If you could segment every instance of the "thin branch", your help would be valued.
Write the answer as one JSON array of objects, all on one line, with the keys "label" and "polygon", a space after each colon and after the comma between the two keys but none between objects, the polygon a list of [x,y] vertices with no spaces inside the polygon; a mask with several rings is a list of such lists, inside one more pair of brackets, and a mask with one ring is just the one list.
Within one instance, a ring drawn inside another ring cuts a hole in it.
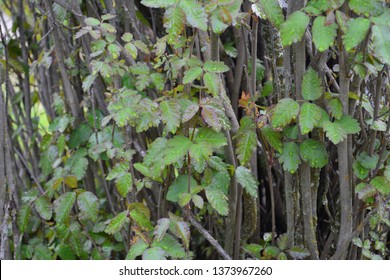
[{"label": "thin branch", "polygon": [[230,260],[232,259],[229,255],[221,246],[216,239],[213,238],[210,234],[196,219],[190,211],[188,217],[191,224],[205,237],[216,250],[225,260]]}]

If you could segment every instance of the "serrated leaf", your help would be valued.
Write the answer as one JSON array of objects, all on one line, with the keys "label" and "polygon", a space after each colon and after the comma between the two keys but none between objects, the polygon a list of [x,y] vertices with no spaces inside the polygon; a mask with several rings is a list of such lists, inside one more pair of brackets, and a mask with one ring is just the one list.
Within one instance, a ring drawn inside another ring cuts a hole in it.
[{"label": "serrated leaf", "polygon": [[336,145],[342,141],[347,138],[347,134],[341,125],[338,123],[337,122],[325,121],[323,124],[323,128],[326,133],[326,136]]},{"label": "serrated leaf", "polygon": [[193,118],[195,116],[199,109],[199,105],[195,103],[194,104],[190,104],[184,111],[183,115],[182,116],[182,121],[183,123],[187,122]]},{"label": "serrated leaf", "polygon": [[309,162],[310,166],[316,168],[321,168],[325,166],[328,162],[328,154],[324,145],[324,144],[316,140],[312,139],[306,139],[300,146],[300,152],[303,160],[307,162]]},{"label": "serrated leaf", "polygon": [[72,166],[72,173],[76,176],[77,180],[80,180],[84,178],[86,171],[88,167],[88,159],[84,157],[83,157],[76,159]]},{"label": "serrated leaf", "polygon": [[18,211],[17,220],[17,224],[20,232],[23,233],[27,230],[28,224],[29,224],[32,211],[31,206],[28,204],[23,204]]},{"label": "serrated leaf", "polygon": [[329,104],[329,111],[331,115],[337,119],[339,119],[342,117],[343,113],[343,106],[341,102],[338,98],[333,98],[329,101],[328,106]]},{"label": "serrated leaf", "polygon": [[194,166],[195,170],[200,173],[204,171],[206,165],[206,161],[212,154],[212,147],[206,143],[201,143],[203,144],[195,144],[191,145],[189,152],[191,158],[191,162]]},{"label": "serrated leaf", "polygon": [[230,130],[230,124],[229,120],[226,116],[224,108],[222,103],[219,99],[213,98],[214,99],[209,98],[205,98],[201,100],[200,105],[202,109],[201,114],[201,115],[203,119],[206,123],[208,125],[214,130],[218,132],[223,128],[226,130]]},{"label": "serrated leaf", "polygon": [[202,144],[206,145],[207,144],[213,147],[214,148],[219,148],[224,146],[227,145],[227,141],[225,136],[222,132],[217,132],[209,128],[199,128],[198,132],[195,137],[194,140],[195,143]]},{"label": "serrated leaf", "polygon": [[85,220],[89,220],[93,222],[97,221],[99,209],[99,203],[98,198],[91,192],[87,191],[80,194],[77,198],[77,204],[80,211],[79,214],[80,219]]},{"label": "serrated leaf", "polygon": [[356,160],[359,161],[359,162],[363,167],[371,170],[375,168],[378,162],[379,158],[378,154],[374,154],[370,156],[367,152],[362,152],[362,153],[358,155]]},{"label": "serrated leaf", "polygon": [[182,135],[178,135],[173,138],[168,140],[167,142],[165,151],[163,151],[164,157],[164,163],[167,165],[175,163],[181,160],[182,160],[189,150],[192,144],[192,141],[188,138]]},{"label": "serrated leaf", "polygon": [[127,254],[126,259],[127,260],[135,260],[138,256],[142,255],[145,250],[149,247],[149,244],[145,242],[142,238],[138,238],[136,242],[132,243],[132,244]]},{"label": "serrated leaf", "polygon": [[142,257],[143,260],[166,260],[166,253],[162,248],[158,247],[154,247],[148,249],[143,252]]},{"label": "serrated leaf", "polygon": [[361,129],[359,124],[358,121],[351,116],[349,115],[344,115],[338,120],[334,121],[337,122],[347,134],[354,134],[360,132]]},{"label": "serrated leaf", "polygon": [[351,49],[355,47],[362,42],[366,35],[370,27],[370,20],[364,18],[358,17],[360,18],[350,18],[347,23],[347,32],[344,34],[343,39],[343,43],[345,47],[346,51],[350,51]]},{"label": "serrated leaf", "polygon": [[205,85],[208,90],[214,97],[218,97],[219,93],[219,79],[218,74],[206,72],[203,77],[203,81]]},{"label": "serrated leaf", "polygon": [[201,67],[193,67],[188,69],[184,72],[183,83],[185,84],[189,84],[193,82],[194,80],[198,79],[202,75],[203,71]]},{"label": "serrated leaf", "polygon": [[279,2],[276,0],[260,0],[259,2],[255,3],[261,10],[266,16],[269,21],[277,28],[281,27],[280,26],[284,21],[284,16],[281,8],[280,7]]},{"label": "serrated leaf", "polygon": [[292,174],[294,174],[298,168],[299,164],[301,163],[300,154],[299,148],[297,144],[293,142],[289,142],[284,144],[283,150],[279,158],[279,163],[283,164],[283,168],[284,170],[289,172]]},{"label": "serrated leaf", "polygon": [[58,223],[61,223],[65,221],[65,220],[69,215],[76,200],[76,193],[72,192],[66,192],[56,199],[54,202],[55,221]]},{"label": "serrated leaf", "polygon": [[55,249],[55,251],[61,259],[62,260],[75,260],[76,258],[76,256],[73,251],[69,245],[61,244]]},{"label": "serrated leaf", "polygon": [[248,169],[243,166],[239,166],[236,170],[235,175],[237,181],[246,191],[249,195],[255,198],[257,197],[258,183],[254,177],[253,176],[251,170]]},{"label": "serrated leaf", "polygon": [[89,75],[83,80],[82,87],[84,92],[88,92],[91,87],[95,81],[97,77],[97,75],[95,74],[91,74]]},{"label": "serrated leaf", "polygon": [[377,176],[370,181],[370,185],[374,187],[374,188],[378,190],[378,192],[386,196],[390,194],[390,181],[385,178],[387,177],[381,176]]},{"label": "serrated leaf", "polygon": [[285,22],[281,24],[281,29],[280,29],[282,45],[285,46],[291,45],[291,44],[299,41],[303,37],[310,20],[309,16],[308,16],[304,13],[301,11],[297,11],[293,13],[292,13]]},{"label": "serrated leaf", "polygon": [[104,232],[111,235],[115,234],[117,232],[122,229],[125,224],[125,223],[129,221],[128,215],[128,211],[127,210],[120,213],[111,219],[109,223],[105,229]]},{"label": "serrated leaf", "polygon": [[164,129],[164,133],[171,132],[172,134],[176,133],[177,128],[180,126],[180,122],[181,118],[180,113],[180,108],[175,100],[171,99],[173,100],[163,101],[160,104],[161,116],[163,121],[165,125]]},{"label": "serrated leaf", "polygon": [[82,123],[71,133],[70,138],[68,144],[71,149],[75,148],[84,144],[87,143],[90,137],[93,132],[93,130],[88,124],[84,123]]},{"label": "serrated leaf", "polygon": [[309,256],[310,256],[310,254],[306,248],[302,248],[297,246],[293,246],[288,252],[293,259],[300,260]]},{"label": "serrated leaf", "polygon": [[376,56],[380,59],[382,63],[389,65],[390,65],[390,26],[388,25],[374,25],[372,29],[373,47],[374,47],[375,55]]},{"label": "serrated leaf", "polygon": [[34,249],[34,259],[37,260],[51,260],[52,258],[52,254],[48,247],[42,244],[38,244]]},{"label": "serrated leaf", "polygon": [[149,215],[146,215],[142,209],[136,208],[130,211],[130,215],[131,219],[135,221],[142,230],[146,230],[149,231],[153,229],[152,225],[151,224]]},{"label": "serrated leaf", "polygon": [[237,140],[237,147],[236,152],[240,161],[241,165],[246,165],[250,160],[254,151],[256,150],[257,144],[257,137],[256,128],[252,120],[248,117],[245,117],[240,120],[240,127],[235,137],[233,138]]},{"label": "serrated leaf", "polygon": [[206,72],[215,73],[223,73],[229,71],[229,67],[226,65],[221,61],[215,61],[207,60],[204,64],[203,68]]},{"label": "serrated leaf", "polygon": [[362,14],[368,16],[369,14],[372,15],[378,15],[382,13],[384,8],[383,3],[379,0],[349,0],[348,4],[351,10],[358,14]]},{"label": "serrated leaf", "polygon": [[326,24],[326,17],[322,16],[318,16],[314,21],[312,29],[313,39],[313,41],[317,49],[321,52],[325,51],[326,50],[334,45],[335,38],[337,35],[337,29],[338,27],[336,23],[334,22],[330,24]]},{"label": "serrated leaf", "polygon": [[[194,178],[191,175],[189,183],[188,181],[188,175],[184,174],[178,176],[169,188],[166,197],[167,200],[173,202],[178,202],[180,198],[180,195],[184,193],[188,193],[188,189],[193,190],[198,185]],[[188,185],[190,183],[190,189]]]},{"label": "serrated leaf", "polygon": [[227,216],[229,211],[228,199],[226,195],[219,189],[209,187],[205,189],[206,198],[211,205],[217,212],[219,214],[223,216]]},{"label": "serrated leaf", "polygon": [[167,218],[162,218],[157,221],[157,224],[154,229],[154,237],[157,242],[161,241],[164,237],[166,233],[169,228],[170,224],[170,220]]},{"label": "serrated leaf", "polygon": [[52,217],[52,206],[49,200],[46,196],[41,196],[40,198],[36,200],[35,204],[35,208],[38,213],[42,218],[46,220],[50,220]]},{"label": "serrated leaf", "polygon": [[298,116],[299,110],[299,103],[290,98],[285,98],[280,100],[276,106],[272,109],[271,114],[271,123],[273,127],[284,127],[287,125]]},{"label": "serrated leaf", "polygon": [[184,244],[187,249],[189,247],[190,235],[190,228],[188,223],[183,221],[178,220],[174,218],[172,218],[172,213],[170,216],[171,225],[174,227],[174,234],[183,241]]},{"label": "serrated leaf", "polygon": [[131,173],[127,172],[126,172],[117,177],[115,182],[117,190],[120,195],[125,198],[132,188],[132,185],[133,181]]},{"label": "serrated leaf", "polygon": [[318,75],[316,71],[312,68],[310,67],[305,73],[303,77],[302,86],[302,95],[305,100],[315,100],[321,97],[323,93],[323,89],[321,84],[321,80]]},{"label": "serrated leaf", "polygon": [[98,26],[100,25],[100,21],[98,19],[90,17],[86,18],[85,17],[84,21],[86,25],[91,26]]},{"label": "serrated leaf", "polygon": [[133,59],[136,59],[138,54],[138,51],[136,47],[133,43],[129,42],[130,43],[126,43],[124,47],[126,51],[130,54]]},{"label": "serrated leaf", "polygon": [[169,234],[166,234],[162,240],[153,244],[154,247],[159,247],[165,250],[165,251],[171,258],[176,259],[186,258],[186,253],[182,245],[173,237]]},{"label": "serrated leaf", "polygon": [[282,138],[279,132],[275,131],[271,126],[267,125],[261,128],[261,132],[266,141],[279,153],[281,153],[283,149],[283,145]]},{"label": "serrated leaf", "polygon": [[191,26],[199,29],[203,31],[207,31],[207,23],[208,19],[204,9],[200,3],[196,0],[180,0],[178,4],[183,10],[186,16],[187,20],[187,21]]},{"label": "serrated leaf", "polygon": [[300,129],[302,134],[307,134],[312,131],[314,127],[318,125],[322,118],[322,111],[323,109],[316,105],[312,103],[305,102],[302,106],[300,112],[299,119],[299,123]]},{"label": "serrated leaf", "polygon": [[164,27],[166,30],[168,34],[168,43],[173,44],[174,44],[182,33],[185,27],[186,17],[185,19],[185,14],[181,8],[177,6],[172,6],[167,9],[164,14]]},{"label": "serrated leaf", "polygon": [[286,250],[288,248],[289,244],[289,238],[287,233],[283,233],[285,234],[280,235],[278,239],[277,240],[277,244],[280,250]]},{"label": "serrated leaf", "polygon": [[146,6],[152,8],[165,8],[173,5],[178,1],[176,0],[142,0],[141,3]]}]

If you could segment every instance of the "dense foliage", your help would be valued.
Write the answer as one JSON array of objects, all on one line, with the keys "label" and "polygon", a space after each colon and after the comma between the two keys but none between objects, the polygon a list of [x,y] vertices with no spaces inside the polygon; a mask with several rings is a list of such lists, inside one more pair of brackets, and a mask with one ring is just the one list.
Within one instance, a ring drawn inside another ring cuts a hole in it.
[{"label": "dense foliage", "polygon": [[389,259],[390,199],[389,115],[390,11],[388,0],[299,0],[295,1],[261,0],[92,0],[3,0],[1,18],[0,159],[0,205],[1,237],[0,258],[5,259],[354,259]]}]

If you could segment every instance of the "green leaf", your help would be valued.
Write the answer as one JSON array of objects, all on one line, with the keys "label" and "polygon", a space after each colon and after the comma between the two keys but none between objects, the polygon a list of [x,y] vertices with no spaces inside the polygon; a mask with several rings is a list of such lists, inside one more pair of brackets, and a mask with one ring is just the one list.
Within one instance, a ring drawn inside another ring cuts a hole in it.
[{"label": "green leaf", "polygon": [[163,19],[165,29],[168,34],[168,40],[167,40],[169,44],[175,44],[182,33],[185,27],[185,21],[186,23],[185,14],[181,8],[177,6],[172,6],[167,9],[164,14],[164,21]]},{"label": "green leaf", "polygon": [[175,163],[181,160],[182,160],[189,150],[192,144],[192,141],[188,138],[182,135],[178,135],[173,138],[168,140],[167,143],[165,151],[163,151],[164,157],[164,161],[165,165],[167,165]]},{"label": "green leaf", "polygon": [[52,260],[52,254],[48,247],[42,244],[37,244],[39,245],[35,246],[34,253],[34,259],[37,260]]},{"label": "green leaf", "polygon": [[61,244],[55,249],[55,251],[61,259],[62,260],[75,260],[76,258],[76,256],[69,245]]},{"label": "green leaf", "polygon": [[91,87],[94,83],[97,77],[97,75],[95,74],[91,74],[89,75],[83,80],[82,87],[84,92],[88,92]]},{"label": "green leaf", "polygon": [[109,224],[107,226],[104,231],[105,232],[108,234],[112,235],[122,229],[125,224],[125,223],[129,221],[128,215],[128,211],[127,210],[120,213],[110,220]]},{"label": "green leaf", "polygon": [[170,220],[174,230],[173,231],[176,236],[182,240],[186,248],[190,247],[189,246],[190,236],[190,228],[188,223],[181,220],[177,217],[171,213],[169,213]]},{"label": "green leaf", "polygon": [[132,185],[133,181],[131,173],[127,172],[126,172],[117,177],[115,182],[117,190],[120,195],[125,198],[132,188]]},{"label": "green leaf", "polygon": [[261,128],[261,132],[266,141],[279,153],[281,153],[283,149],[283,145],[282,138],[279,132],[275,131],[271,126],[267,125]]},{"label": "green leaf", "polygon": [[87,143],[90,137],[93,132],[93,130],[88,124],[84,123],[82,123],[71,133],[70,138],[68,144],[71,149],[78,147]]},{"label": "green leaf", "polygon": [[335,122],[339,123],[343,129],[347,134],[354,134],[360,132],[361,129],[359,124],[358,121],[351,116],[349,115],[344,115],[339,119],[341,120],[336,120]]},{"label": "green leaf", "polygon": [[206,72],[217,73],[223,73],[229,71],[229,67],[226,65],[221,61],[215,61],[207,60],[204,64],[203,68]]},{"label": "green leaf", "polygon": [[294,174],[298,168],[298,167],[301,162],[300,157],[300,153],[299,148],[297,144],[293,142],[289,142],[284,144],[283,151],[279,158],[280,163],[283,164],[283,168],[284,170],[289,172],[292,174]]},{"label": "green leaf", "polygon": [[284,22],[284,18],[282,10],[280,7],[279,2],[276,0],[261,0],[258,2],[254,4],[264,13],[269,21],[277,28],[279,28],[282,23]]},{"label": "green leaf", "polygon": [[77,180],[80,180],[84,178],[86,171],[88,167],[88,159],[84,157],[81,157],[79,158],[73,162],[72,169],[72,173],[76,176]]},{"label": "green leaf", "polygon": [[378,154],[374,154],[370,156],[367,152],[363,152],[359,154],[356,159],[364,168],[371,170],[375,168],[378,162],[379,158]]},{"label": "green leaf", "polygon": [[195,144],[191,145],[189,152],[191,158],[191,162],[194,166],[195,170],[200,173],[204,171],[206,165],[206,161],[212,154],[212,147],[206,143],[201,143],[203,144]]},{"label": "green leaf", "polygon": [[321,80],[318,75],[317,72],[310,67],[305,73],[303,77],[302,86],[302,95],[305,100],[315,100],[321,97],[323,93],[323,89],[321,84]]},{"label": "green leaf", "polygon": [[[145,213],[144,209],[140,208],[136,208],[130,211],[130,216],[137,224],[142,230],[146,230],[149,231],[153,229],[152,225],[151,225],[149,212],[147,213]],[[141,205],[144,207],[142,203]]]},{"label": "green leaf", "polygon": [[165,250],[165,251],[171,258],[176,259],[186,258],[186,253],[182,245],[173,237],[169,234],[166,234],[162,240],[153,244],[152,246],[155,247],[159,247]]},{"label": "green leaf", "polygon": [[355,47],[362,42],[366,35],[370,27],[370,20],[364,18],[358,17],[360,18],[350,18],[347,23],[348,29],[347,27],[347,32],[344,34],[343,39],[343,43],[345,47],[346,50],[349,51]]},{"label": "green leaf", "polygon": [[146,6],[152,8],[165,8],[173,5],[178,1],[176,0],[142,0],[141,3]]},{"label": "green leaf", "polygon": [[205,85],[208,90],[214,97],[218,97],[219,95],[219,78],[217,74],[208,72],[204,74],[203,79]]},{"label": "green leaf", "polygon": [[190,184],[190,193],[195,187],[199,186],[195,180],[191,175],[189,183],[188,181],[188,175],[184,174],[178,176],[169,188],[166,197],[167,200],[173,202],[178,202],[180,198],[180,195],[184,193],[188,193],[188,184]]},{"label": "green leaf", "polygon": [[145,242],[142,238],[138,238],[136,242],[132,244],[127,254],[126,259],[127,260],[135,260],[138,256],[142,255],[145,250],[149,247],[149,244]]},{"label": "green leaf", "polygon": [[145,260],[166,260],[166,253],[162,248],[158,247],[153,247],[155,248],[150,248],[144,251],[142,255],[142,259]]},{"label": "green leaf", "polygon": [[129,167],[127,163],[118,163],[114,166],[115,167],[111,169],[106,177],[106,180],[112,180],[117,178],[122,175],[128,171]]},{"label": "green leaf", "polygon": [[65,220],[69,215],[76,200],[76,193],[74,192],[66,192],[56,199],[54,202],[55,221],[58,223],[63,223]]},{"label": "green leaf", "polygon": [[[124,47],[126,51],[130,54],[133,59],[136,59],[138,54],[138,51],[136,47],[133,43],[129,42],[130,43],[126,43]],[[118,54],[120,53],[116,54],[119,56]]]},{"label": "green leaf", "polygon": [[198,79],[202,75],[203,71],[201,67],[192,67],[188,69],[184,72],[183,83],[185,84],[189,84],[193,82],[194,80]]},{"label": "green leaf", "polygon": [[291,45],[291,44],[299,41],[303,37],[310,20],[309,16],[308,16],[304,13],[301,11],[297,11],[293,13],[292,13],[285,22],[281,24],[281,29],[280,29],[282,45],[285,46]]},{"label": "green leaf", "polygon": [[[299,129],[298,125],[292,125],[294,126],[290,126],[283,129],[283,136],[287,138],[287,139],[294,140],[298,139],[298,135]],[[281,153],[282,152],[283,144],[282,142],[281,150],[277,152]]]},{"label": "green leaf", "polygon": [[170,224],[170,220],[167,218],[162,218],[157,221],[157,224],[154,229],[154,236],[155,240],[159,242],[160,241],[163,239],[166,233],[169,228]]},{"label": "green leaf", "polygon": [[38,213],[42,218],[46,220],[50,220],[52,217],[52,206],[49,200],[46,196],[41,196],[40,198],[36,200],[35,204],[35,208]]},{"label": "green leaf", "polygon": [[377,188],[378,192],[386,196],[390,194],[390,181],[385,178],[387,177],[381,176],[377,176],[370,181],[370,185],[372,185],[376,190]]},{"label": "green leaf", "polygon": [[390,65],[390,26],[388,25],[374,25],[372,29],[373,47],[374,47],[375,55],[376,56],[380,59],[382,63],[389,65]]},{"label": "green leaf", "polygon": [[171,132],[172,134],[176,133],[177,129],[180,125],[181,116],[180,115],[180,107],[176,100],[172,99],[167,101],[163,101],[160,103],[161,117],[165,125],[164,128],[164,134]]},{"label": "green leaf", "polygon": [[208,188],[205,188],[206,197],[208,201],[211,205],[217,212],[219,214],[223,216],[227,216],[229,209],[228,199],[226,195],[219,189],[210,187],[206,187]]},{"label": "green leaf", "polygon": [[301,108],[299,118],[299,123],[300,129],[302,134],[307,134],[312,131],[314,127],[318,125],[318,124],[321,120],[322,119],[323,109],[316,105],[312,103],[304,102]]},{"label": "green leaf", "polygon": [[17,224],[20,232],[23,233],[27,230],[28,224],[29,224],[32,211],[31,206],[28,204],[23,204],[18,211],[17,220]]},{"label": "green leaf", "polygon": [[226,116],[224,108],[222,103],[219,99],[213,98],[214,99],[208,98],[204,98],[201,102],[200,106],[201,106],[202,110],[201,111],[201,115],[206,124],[208,125],[214,130],[218,132],[223,128],[227,130],[230,129],[230,124],[229,120]]},{"label": "green leaf", "polygon": [[285,98],[280,100],[276,106],[272,109],[271,114],[271,123],[273,127],[284,127],[290,123],[298,116],[299,110],[299,103],[290,98]]},{"label": "green leaf", "polygon": [[77,204],[80,211],[79,216],[81,220],[89,220],[93,222],[97,221],[99,209],[99,203],[98,198],[91,192],[87,191],[80,194],[77,198]]},{"label": "green leaf", "polygon": [[207,23],[208,19],[204,9],[200,3],[196,0],[180,0],[178,4],[183,10],[186,16],[187,20],[187,21],[191,26],[199,29],[203,31],[207,31]]},{"label": "green leaf", "polygon": [[227,145],[227,141],[225,136],[222,132],[217,132],[209,128],[199,128],[198,132],[194,138],[194,142],[197,143],[205,145],[209,145],[213,147],[214,148],[219,148],[224,146]]},{"label": "green leaf", "polygon": [[86,18],[85,17],[84,21],[86,25],[91,26],[98,26],[100,25],[100,21],[98,19],[90,17]]},{"label": "green leaf", "polygon": [[323,128],[326,133],[326,136],[336,145],[342,141],[347,138],[347,134],[341,125],[337,122],[325,121],[323,124]]},{"label": "green leaf", "polygon": [[330,113],[334,118],[339,119],[342,117],[343,113],[343,106],[341,102],[338,98],[333,98],[329,101],[328,106],[329,104],[329,111]]},{"label": "green leaf", "polygon": [[188,105],[184,110],[184,112],[182,116],[182,121],[183,123],[187,122],[193,118],[197,113],[199,110],[199,105],[195,103]]},{"label": "green leaf", "polygon": [[235,137],[233,138],[237,140],[237,147],[236,152],[240,161],[241,165],[246,165],[250,160],[254,151],[256,150],[257,144],[257,137],[256,128],[252,120],[248,117],[245,117],[240,120],[240,127]]},{"label": "green leaf", "polygon": [[379,0],[349,0],[348,4],[351,10],[358,14],[362,14],[366,16],[371,15],[378,15],[382,13],[384,9],[383,3]]},{"label": "green leaf", "polygon": [[204,205],[204,201],[202,197],[198,195],[194,195],[192,196],[192,200],[194,204],[194,205],[200,209],[202,209]]},{"label": "green leaf", "polygon": [[288,252],[292,258],[296,260],[300,260],[309,256],[310,256],[310,254],[306,248],[299,247],[297,246],[293,246]]},{"label": "green leaf", "polygon": [[328,162],[328,154],[324,145],[324,144],[316,140],[312,139],[306,139],[300,146],[300,152],[303,160],[307,162],[309,162],[310,166],[316,168],[321,168],[325,166]]},{"label": "green leaf", "polygon": [[384,176],[388,179],[386,180],[390,181],[390,165],[388,165],[390,164],[386,165],[386,167],[384,171]]},{"label": "green leaf", "polygon": [[253,176],[251,170],[248,169],[242,166],[238,166],[236,170],[235,174],[237,182],[244,188],[249,195],[255,198],[257,197],[258,183]]},{"label": "green leaf", "polygon": [[326,50],[334,45],[335,38],[337,35],[337,29],[338,27],[336,23],[334,22],[330,24],[326,24],[326,17],[322,16],[315,18],[312,29],[313,39],[313,41],[317,49],[321,52],[325,51]]},{"label": "green leaf", "polygon": [[369,169],[366,168],[362,166],[360,162],[357,160],[353,162],[353,170],[356,177],[362,180],[364,180],[369,174]]}]

